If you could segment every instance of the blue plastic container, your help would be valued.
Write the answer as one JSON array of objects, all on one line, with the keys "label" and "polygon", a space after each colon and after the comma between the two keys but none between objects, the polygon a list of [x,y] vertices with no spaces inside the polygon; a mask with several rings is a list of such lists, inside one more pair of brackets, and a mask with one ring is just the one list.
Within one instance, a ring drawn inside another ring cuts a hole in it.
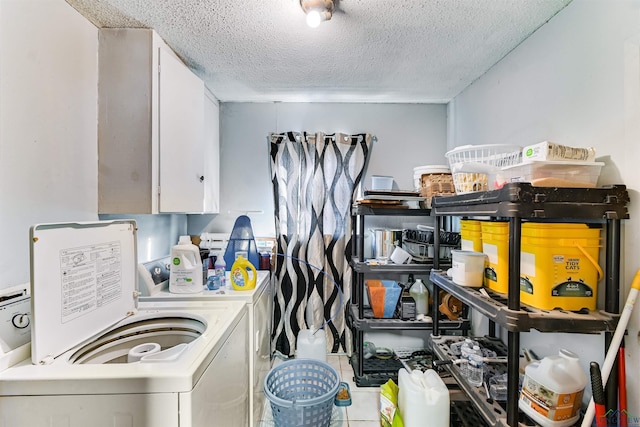
[{"label": "blue plastic container", "polygon": [[246,252],[245,258],[255,267],[259,266],[259,256],[251,224],[250,218],[245,215],[241,215],[236,220],[233,228],[224,254],[224,258],[226,265],[226,270],[230,271],[236,259],[236,252]]}]

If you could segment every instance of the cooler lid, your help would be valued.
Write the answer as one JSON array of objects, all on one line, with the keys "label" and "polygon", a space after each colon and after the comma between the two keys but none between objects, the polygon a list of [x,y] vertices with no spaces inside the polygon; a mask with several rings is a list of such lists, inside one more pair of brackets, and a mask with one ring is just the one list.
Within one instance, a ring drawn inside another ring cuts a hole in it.
[{"label": "cooler lid", "polygon": [[92,222],[41,224],[32,226],[30,230],[32,325],[32,364],[47,364],[61,354],[135,312],[136,304],[137,228],[134,219]]}]

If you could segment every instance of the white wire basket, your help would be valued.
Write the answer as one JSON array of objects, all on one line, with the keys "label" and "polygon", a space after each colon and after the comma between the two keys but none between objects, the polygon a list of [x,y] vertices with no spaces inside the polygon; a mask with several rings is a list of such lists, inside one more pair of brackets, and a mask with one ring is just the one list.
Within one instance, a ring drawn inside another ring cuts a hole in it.
[{"label": "white wire basket", "polygon": [[520,163],[522,147],[516,145],[500,144],[488,144],[486,145],[467,145],[455,148],[445,154],[448,160],[453,177],[454,185],[457,194],[462,194],[495,189],[496,179],[502,167],[514,165]]}]

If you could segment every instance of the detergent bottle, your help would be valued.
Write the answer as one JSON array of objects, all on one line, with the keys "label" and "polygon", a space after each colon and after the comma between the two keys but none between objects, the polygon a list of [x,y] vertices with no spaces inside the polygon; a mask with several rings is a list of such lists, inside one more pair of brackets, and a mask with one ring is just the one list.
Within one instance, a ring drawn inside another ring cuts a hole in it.
[{"label": "detergent bottle", "polygon": [[218,254],[214,264],[215,274],[222,290],[228,288],[228,284],[226,282],[226,263],[222,252],[218,253]]},{"label": "detergent bottle", "polygon": [[169,289],[171,293],[195,293],[203,291],[203,286],[202,261],[198,247],[192,243],[189,236],[180,236],[178,244],[171,248],[171,261],[169,283]]},{"label": "detergent bottle", "polygon": [[256,284],[257,273],[254,265],[243,256],[239,255],[233,264],[230,273],[230,278],[232,286],[235,290],[251,290],[255,288]]},{"label": "detergent bottle", "polygon": [[580,416],[580,411],[584,390],[587,384],[587,377],[579,362],[578,356],[569,350],[561,349],[557,355],[546,357],[539,361],[533,362],[527,365],[518,404],[520,409],[538,424],[544,427],[563,427],[575,425]]}]

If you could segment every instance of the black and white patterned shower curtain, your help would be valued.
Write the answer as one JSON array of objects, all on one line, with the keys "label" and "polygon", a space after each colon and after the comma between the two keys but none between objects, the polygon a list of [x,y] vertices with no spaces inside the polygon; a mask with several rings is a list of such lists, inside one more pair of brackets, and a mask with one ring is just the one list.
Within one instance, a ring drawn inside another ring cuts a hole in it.
[{"label": "black and white patterned shower curtain", "polygon": [[[333,352],[343,351],[350,353],[351,338],[349,328],[345,328],[345,308],[351,296],[352,275],[348,260],[351,254],[351,228],[350,211],[354,196],[354,191],[361,179],[370,151],[373,137],[368,134],[333,134],[288,132],[270,135],[270,163],[274,197],[277,250],[275,277],[274,319],[272,337],[275,349],[286,355],[293,355],[296,347],[296,337],[301,329],[317,328],[329,321],[324,328],[327,340],[327,350]],[[340,287],[342,296],[336,287]]]}]

